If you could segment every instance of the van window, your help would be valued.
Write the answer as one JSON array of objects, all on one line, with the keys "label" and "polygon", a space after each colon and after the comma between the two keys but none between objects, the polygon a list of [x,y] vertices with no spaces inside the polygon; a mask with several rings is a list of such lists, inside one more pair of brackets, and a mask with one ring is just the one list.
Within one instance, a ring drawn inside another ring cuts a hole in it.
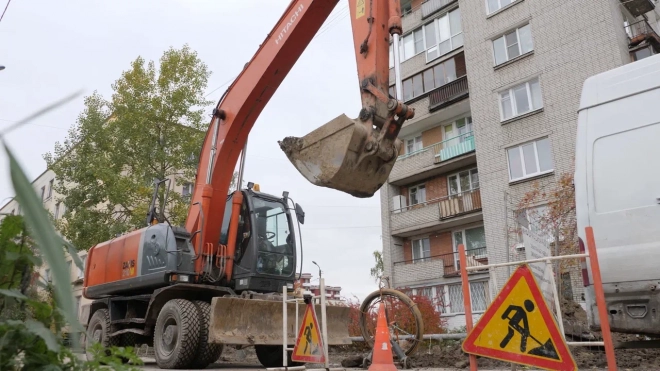
[{"label": "van window", "polygon": [[[660,175],[654,163],[660,156],[660,147],[656,141],[660,136],[660,122],[600,138],[594,142],[592,171],[593,177],[594,204],[596,213],[605,213],[650,206],[658,207],[656,198],[660,197]],[[643,147],[643,151],[637,150]]]}]

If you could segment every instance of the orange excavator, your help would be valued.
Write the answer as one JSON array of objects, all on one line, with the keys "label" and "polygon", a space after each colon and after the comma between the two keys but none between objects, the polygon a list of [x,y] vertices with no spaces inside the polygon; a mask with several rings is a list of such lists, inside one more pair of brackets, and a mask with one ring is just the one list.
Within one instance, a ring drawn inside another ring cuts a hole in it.
[{"label": "orange excavator", "polygon": [[[281,197],[263,193],[252,182],[244,189],[229,192],[235,167],[241,157],[237,184],[242,184],[247,138],[260,113],[336,5],[340,0],[293,0],[253,57],[221,98],[215,109],[201,151],[194,189],[185,229],[155,219],[155,196],[145,227],[94,246],[89,250],[84,275],[84,296],[92,301],[81,309],[80,320],[86,328],[86,347],[97,341],[105,346],[147,344],[153,346],[159,368],[204,368],[219,358],[224,345],[255,346],[257,357],[265,367],[281,366],[284,358],[282,332],[283,321],[282,294],[293,289],[298,260],[293,217],[304,224],[304,213],[301,206],[291,200],[285,191]],[[404,121],[413,117],[414,111],[389,94],[389,43],[391,39],[397,44],[402,31],[399,0],[348,0],[350,12],[362,107],[356,119],[341,115],[302,138],[286,137],[278,143],[297,170],[313,184],[338,190],[357,197],[372,197],[389,176],[402,144],[397,137]],[[347,307],[336,307],[327,309],[328,345],[349,344]],[[288,315],[288,345],[295,341],[295,308],[292,303]],[[396,94],[401,97],[399,76]]]}]

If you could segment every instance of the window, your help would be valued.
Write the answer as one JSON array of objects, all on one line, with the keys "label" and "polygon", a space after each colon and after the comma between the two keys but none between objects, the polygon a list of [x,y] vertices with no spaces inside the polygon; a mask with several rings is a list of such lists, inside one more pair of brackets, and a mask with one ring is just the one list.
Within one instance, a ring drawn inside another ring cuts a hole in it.
[{"label": "window", "polygon": [[58,217],[59,219],[60,205],[62,203],[58,202],[57,202],[55,208],[54,217],[57,221]]},{"label": "window", "polygon": [[[482,312],[486,310],[489,302],[488,295],[488,281],[479,281],[477,282],[470,282],[470,288],[471,304],[473,312]],[[462,284],[453,284],[448,286],[449,302],[449,308],[448,313],[465,313],[463,299]]]},{"label": "window", "polygon": [[[485,257],[486,253],[486,249],[485,230],[483,226],[476,227],[453,232],[454,246],[454,252],[458,252],[458,247],[460,244],[464,244],[466,250],[466,254],[469,256]],[[457,260],[458,262],[458,254],[455,254]]]},{"label": "window", "polygon": [[406,142],[407,146],[406,147],[406,153],[411,153],[422,149],[423,147],[422,140],[422,136],[420,135],[416,137],[411,139],[407,139]]},{"label": "window", "polygon": [[422,27],[421,27],[404,36],[402,40],[402,48],[401,52],[402,60],[406,60],[411,58],[416,55],[424,51],[424,39]]},{"label": "window", "polygon": [[[464,54],[460,53],[454,57],[443,62],[402,81],[403,85],[403,100],[407,101],[444,85],[452,81],[465,74],[465,63]],[[394,95],[394,86],[390,87],[390,94]]]},{"label": "window", "polygon": [[457,145],[466,141],[471,137],[470,133],[472,133],[473,129],[472,118],[470,116],[459,119],[452,123],[444,126],[443,135],[443,140],[446,142],[443,144],[443,148],[448,148]]},{"label": "window", "polygon": [[496,11],[516,1],[517,0],[487,0],[487,4],[488,14],[491,14]]},{"label": "window", "polygon": [[508,89],[499,93],[500,100],[501,122],[517,116],[542,108],[542,101],[540,85],[537,77],[531,80]]},{"label": "window", "polygon": [[49,184],[47,198],[48,199],[52,197],[53,186],[54,184],[54,179],[51,179],[49,182]]},{"label": "window", "polygon": [[644,47],[646,48],[639,49],[633,52],[633,57],[635,61],[637,61],[651,56],[654,54],[651,48],[652,47]]},{"label": "window", "polygon": [[448,177],[448,187],[449,195],[453,195],[472,190],[479,188],[479,182],[478,169],[474,168],[469,170],[463,171]]},{"label": "window", "polygon": [[45,199],[45,191],[46,187],[44,185],[41,189],[41,198],[43,202]]},{"label": "window", "polygon": [[510,181],[516,180],[549,172],[553,170],[553,162],[549,138],[545,138],[527,143],[511,148],[507,149],[507,154],[509,169]]},{"label": "window", "polygon": [[82,264],[82,268],[79,268],[78,271],[78,279],[82,279],[84,276],[84,272],[86,264],[86,261],[87,255],[83,255],[81,256]]},{"label": "window", "polygon": [[409,188],[409,201],[411,206],[422,203],[426,202],[425,186],[426,185],[423,184],[415,186]]},{"label": "window", "polygon": [[520,27],[504,35],[497,39],[493,40],[493,44],[495,65],[499,65],[529,52],[533,51],[533,43],[530,24]]},{"label": "window", "polygon": [[193,189],[193,184],[188,182],[184,184],[182,190],[182,196],[185,197],[189,197],[192,195]]},{"label": "window", "polygon": [[459,47],[463,46],[463,38],[461,20],[461,14],[460,7],[442,16],[423,26],[424,30],[426,57],[426,61],[429,62]]},{"label": "window", "polygon": [[412,240],[412,254],[414,262],[420,262],[425,261],[431,256],[430,251],[430,240],[427,238],[422,239]]}]

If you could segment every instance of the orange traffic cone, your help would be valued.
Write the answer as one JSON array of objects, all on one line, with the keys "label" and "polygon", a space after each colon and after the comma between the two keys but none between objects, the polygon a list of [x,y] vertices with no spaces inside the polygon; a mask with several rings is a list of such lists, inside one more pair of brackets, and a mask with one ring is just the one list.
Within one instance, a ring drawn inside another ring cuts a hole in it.
[{"label": "orange traffic cone", "polygon": [[372,356],[372,362],[368,370],[371,371],[396,371],[397,369],[393,361],[393,355],[391,347],[389,330],[387,324],[383,303],[381,303],[379,311],[378,319]]}]

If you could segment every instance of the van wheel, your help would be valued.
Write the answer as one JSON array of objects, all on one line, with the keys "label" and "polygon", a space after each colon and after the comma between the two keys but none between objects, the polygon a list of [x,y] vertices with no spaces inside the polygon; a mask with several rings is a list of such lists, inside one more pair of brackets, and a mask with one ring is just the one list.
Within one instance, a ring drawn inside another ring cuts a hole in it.
[{"label": "van wheel", "polygon": [[[91,352],[91,348],[94,343],[100,343],[105,348],[121,345],[119,336],[109,337],[108,335],[111,331],[111,326],[109,313],[107,309],[98,309],[93,315],[89,322],[86,333],[85,340],[85,347],[86,357],[88,361],[92,361],[95,355]],[[109,351],[106,350],[106,354],[110,355]]]},{"label": "van wheel", "polygon": [[[255,350],[257,357],[259,361],[265,368],[283,367],[283,361],[282,346],[276,345],[255,345]],[[291,360],[292,352],[288,351],[287,366],[300,366],[304,364],[299,362],[294,362]]]},{"label": "van wheel", "polygon": [[183,299],[174,299],[167,302],[163,307],[158,315],[154,331],[154,350],[156,362],[159,368],[166,369],[184,368],[189,367],[194,360],[199,346],[200,321],[197,307],[190,301]]},{"label": "van wheel", "polygon": [[210,322],[211,308],[209,303],[202,301],[192,301],[197,307],[199,311],[200,322],[199,341],[199,345],[198,352],[193,362],[189,367],[195,369],[204,369],[210,364],[218,360],[223,350],[223,344],[208,343],[210,327],[209,329]]}]

